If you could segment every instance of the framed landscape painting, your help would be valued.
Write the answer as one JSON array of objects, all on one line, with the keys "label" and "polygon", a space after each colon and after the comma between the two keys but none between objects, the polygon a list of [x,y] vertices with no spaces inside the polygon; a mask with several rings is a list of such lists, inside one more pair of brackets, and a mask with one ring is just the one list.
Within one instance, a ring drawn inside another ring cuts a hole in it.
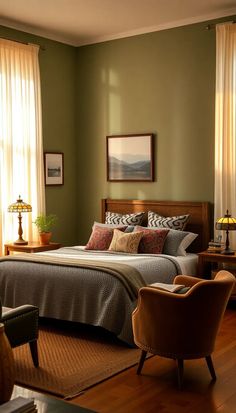
[{"label": "framed landscape painting", "polygon": [[153,148],[153,134],[137,134],[135,135],[119,135],[107,136],[107,180],[115,182],[128,181],[154,181]]},{"label": "framed landscape painting", "polygon": [[51,153],[44,153],[44,157],[45,177],[45,185],[63,185],[64,181],[64,164],[63,153],[55,153],[49,152]]}]

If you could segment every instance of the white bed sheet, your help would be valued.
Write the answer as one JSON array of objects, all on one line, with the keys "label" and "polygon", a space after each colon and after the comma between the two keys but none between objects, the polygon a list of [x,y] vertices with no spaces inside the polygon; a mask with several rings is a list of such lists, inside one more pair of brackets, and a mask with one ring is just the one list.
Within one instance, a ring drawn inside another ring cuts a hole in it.
[{"label": "white bed sheet", "polygon": [[189,275],[196,276],[197,274],[198,260],[198,256],[197,254],[189,253],[185,256],[179,256],[175,257],[180,266],[182,274],[185,275]]}]

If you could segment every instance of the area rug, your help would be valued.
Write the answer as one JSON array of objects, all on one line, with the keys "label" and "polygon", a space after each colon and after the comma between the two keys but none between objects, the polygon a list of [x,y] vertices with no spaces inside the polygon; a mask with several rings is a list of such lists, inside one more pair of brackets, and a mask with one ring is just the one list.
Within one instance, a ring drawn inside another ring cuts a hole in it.
[{"label": "area rug", "polygon": [[16,369],[16,383],[26,387],[47,392],[65,398],[72,398],[87,388],[108,378],[132,366],[137,363],[140,356],[140,350],[128,347],[106,331],[97,327],[85,326],[71,323],[67,324],[55,323],[51,324],[47,322],[40,326],[38,345],[39,353],[39,368],[34,368],[28,343],[14,349],[14,354]]}]

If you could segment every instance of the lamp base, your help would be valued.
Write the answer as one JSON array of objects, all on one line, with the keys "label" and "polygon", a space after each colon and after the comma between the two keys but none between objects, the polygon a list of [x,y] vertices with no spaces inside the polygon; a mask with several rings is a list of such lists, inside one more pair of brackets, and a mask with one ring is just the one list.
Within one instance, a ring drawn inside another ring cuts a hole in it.
[{"label": "lamp base", "polygon": [[15,241],[14,244],[15,245],[26,245],[29,243],[23,239],[19,239]]},{"label": "lamp base", "polygon": [[221,251],[221,254],[226,255],[234,255],[235,251],[234,251],[229,248],[224,249],[226,250]]}]

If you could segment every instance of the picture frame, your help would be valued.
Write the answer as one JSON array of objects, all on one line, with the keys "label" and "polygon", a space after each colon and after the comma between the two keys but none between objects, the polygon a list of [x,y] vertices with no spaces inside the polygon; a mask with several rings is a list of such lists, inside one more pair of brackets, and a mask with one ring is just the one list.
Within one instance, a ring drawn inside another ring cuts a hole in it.
[{"label": "picture frame", "polygon": [[116,135],[111,135],[106,137],[107,180],[111,182],[147,182],[154,181],[154,160],[153,156],[154,136],[151,132],[146,134]]},{"label": "picture frame", "polygon": [[63,185],[64,183],[64,154],[61,152],[45,152],[44,155],[44,163],[45,181],[45,185],[49,186],[56,185]]}]

